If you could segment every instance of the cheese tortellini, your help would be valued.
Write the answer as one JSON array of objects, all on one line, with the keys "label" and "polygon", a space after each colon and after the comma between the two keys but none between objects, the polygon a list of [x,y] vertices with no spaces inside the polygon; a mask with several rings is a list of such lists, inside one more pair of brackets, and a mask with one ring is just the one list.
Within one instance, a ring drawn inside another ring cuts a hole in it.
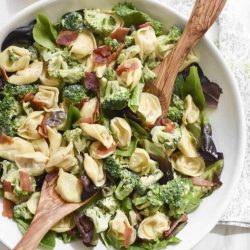
[{"label": "cheese tortellini", "polygon": [[41,152],[43,154],[48,157],[50,153],[49,152],[49,148],[48,144],[44,138],[41,138],[33,140],[31,142],[33,146],[35,151],[37,152]]},{"label": "cheese tortellini", "polygon": [[83,187],[80,180],[75,176],[66,172],[64,172],[62,168],[61,168],[59,172],[59,176],[57,182],[56,188],[55,189],[56,191],[61,197],[64,201],[72,203],[76,203],[81,202],[81,196],[83,189]]},{"label": "cheese tortellini", "polygon": [[154,161],[151,160],[147,151],[141,148],[136,148],[134,152],[130,158],[129,164],[128,168],[134,172],[141,174],[141,175],[148,174],[153,166],[154,166]]},{"label": "cheese tortellini", "polygon": [[39,85],[39,91],[35,94],[34,98],[34,102],[35,101],[43,103],[43,107],[45,111],[50,112],[48,111],[53,111],[57,109],[58,109],[59,92],[58,88],[54,87]]},{"label": "cheese tortellini", "polygon": [[67,232],[68,231],[75,227],[75,220],[73,215],[71,214],[69,215],[68,215],[62,219],[51,228],[52,231],[59,233]]},{"label": "cheese tortellini", "polygon": [[[122,246],[125,242],[129,244],[127,245],[132,245],[134,242],[136,238],[136,230],[131,226],[129,221],[125,213],[119,209],[118,209],[114,218],[114,219],[109,222],[109,232],[114,238],[120,242]],[[127,237],[126,234],[127,230],[131,231],[129,240],[125,238]],[[125,245],[123,246],[127,247],[129,246],[125,246]]]},{"label": "cheese tortellini", "polygon": [[95,97],[85,102],[84,103],[80,111],[81,117],[81,121],[83,122],[90,123],[94,123],[95,121],[96,111],[98,107],[98,99]]},{"label": "cheese tortellini", "polygon": [[199,118],[200,112],[198,108],[194,103],[192,98],[191,95],[188,95],[184,100],[184,111],[182,120],[185,125],[190,124],[196,122]]},{"label": "cheese tortellini", "polygon": [[194,137],[192,135],[186,128],[183,124],[181,127],[182,136],[181,139],[178,143],[177,146],[183,154],[184,155],[188,157],[198,157],[198,154],[196,148],[196,141]]},{"label": "cheese tortellini", "polygon": [[38,131],[38,127],[39,127],[44,118],[44,112],[42,111],[36,111],[29,114],[24,122],[18,129],[18,135],[23,138],[32,140],[33,139],[39,139],[41,136]]},{"label": "cheese tortellini", "polygon": [[132,58],[122,62],[118,69],[120,68],[122,72],[118,74],[118,79],[121,85],[122,85],[128,88],[133,89],[139,82],[142,76],[142,66],[143,68],[141,61],[137,58]]},{"label": "cheese tortellini", "polygon": [[160,237],[163,233],[164,232],[170,229],[170,220],[164,213],[158,212],[157,213],[144,219],[143,220],[139,226],[138,230],[138,234],[139,238],[147,240],[155,240]]},{"label": "cheese tortellini", "polygon": [[205,163],[202,157],[188,157],[184,156],[181,152],[179,152],[171,155],[171,160],[173,168],[179,172],[185,175],[193,177],[199,176],[204,173],[205,167]]},{"label": "cheese tortellini", "polygon": [[15,162],[19,169],[22,171],[27,173],[31,176],[38,176],[45,172],[45,167],[47,163],[49,158],[40,152],[34,152],[32,153],[28,153],[17,155],[15,157]]},{"label": "cheese tortellini", "polygon": [[132,131],[130,126],[127,121],[124,118],[116,117],[110,121],[110,127],[113,134],[118,144],[118,147],[125,148],[129,146],[131,141]]},{"label": "cheese tortellini", "polygon": [[43,63],[36,60],[26,68],[22,70],[16,72],[16,74],[11,75],[8,80],[8,82],[17,85],[21,85],[30,84],[36,82],[39,78],[42,73],[43,67]]},{"label": "cheese tortellini", "polygon": [[103,126],[98,124],[94,124],[82,123],[80,126],[85,134],[101,142],[106,148],[110,148],[114,142],[112,135],[109,132],[107,128]]},{"label": "cheese tortellini", "polygon": [[53,87],[58,87],[61,83],[61,79],[49,76],[47,69],[47,68],[44,64],[42,73],[39,78],[39,79],[42,84],[43,85]]},{"label": "cheese tortellini", "polygon": [[140,47],[140,53],[139,53],[141,60],[143,60],[148,56],[153,53],[155,53],[156,48],[157,44],[157,40],[155,32],[153,28],[149,25],[149,26],[142,28],[138,30],[134,33],[135,43],[137,45]]},{"label": "cheese tortellini", "polygon": [[11,46],[7,48],[1,53],[0,54],[0,66],[5,70],[8,72],[14,72],[25,69],[29,65],[30,61],[30,53],[27,49],[15,46]]},{"label": "cheese tortellini", "polygon": [[12,138],[12,143],[0,143],[0,157],[7,160],[13,161],[15,160],[15,156],[18,155],[27,153],[31,153],[35,152],[33,145],[29,142],[23,139],[18,137],[16,137]]},{"label": "cheese tortellini", "polygon": [[49,149],[50,155],[52,155],[58,151],[60,147],[62,140],[62,135],[55,129],[57,128],[50,128],[48,125],[47,129],[48,133]]},{"label": "cheese tortellini", "polygon": [[97,47],[96,43],[95,38],[91,32],[85,31],[81,31],[83,32],[79,33],[77,39],[70,44],[70,53],[72,58],[75,59],[80,59],[92,54],[93,50]]},{"label": "cheese tortellini", "polygon": [[138,110],[145,118],[148,125],[153,125],[156,121],[162,114],[162,112],[161,105],[159,100],[156,96],[149,93],[142,92],[141,98]]},{"label": "cheese tortellini", "polygon": [[100,187],[104,185],[106,181],[106,176],[103,170],[103,162],[100,160],[96,160],[94,159],[86,153],[84,155],[84,163],[83,161],[84,168],[88,176],[92,181],[95,185],[95,186]]},{"label": "cheese tortellini", "polygon": [[109,148],[104,147],[99,141],[95,141],[90,145],[89,152],[90,156],[95,159],[104,159],[111,155],[115,152],[117,146],[113,145]]}]

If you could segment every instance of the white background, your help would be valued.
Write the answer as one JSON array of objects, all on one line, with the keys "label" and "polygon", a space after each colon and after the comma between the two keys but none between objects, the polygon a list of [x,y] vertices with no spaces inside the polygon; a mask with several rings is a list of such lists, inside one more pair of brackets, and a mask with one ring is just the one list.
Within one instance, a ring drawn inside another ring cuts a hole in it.
[{"label": "white background", "polygon": [[[250,250],[250,229],[230,226],[217,225],[207,237],[200,242],[193,250]],[[39,0],[0,0],[0,8],[1,12],[0,23],[0,27],[5,22],[12,18],[11,16],[28,5]],[[241,0],[238,1],[241,6],[239,13],[240,16],[242,12],[250,11],[250,0]],[[215,26],[211,32],[210,30],[210,36],[212,40],[216,39],[217,35],[217,30]],[[10,250],[6,248],[0,241],[0,250]]]}]

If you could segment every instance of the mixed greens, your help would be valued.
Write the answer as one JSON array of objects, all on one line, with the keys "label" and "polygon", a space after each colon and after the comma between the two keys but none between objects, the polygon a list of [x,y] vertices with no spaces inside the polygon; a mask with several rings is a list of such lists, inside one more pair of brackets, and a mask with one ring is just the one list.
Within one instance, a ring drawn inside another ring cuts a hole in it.
[{"label": "mixed greens", "polygon": [[0,57],[0,187],[3,198],[3,216],[14,219],[21,233],[25,233],[36,212],[42,186],[47,174],[58,172],[56,191],[66,202],[80,202],[96,194],[90,202],[54,225],[41,242],[42,247],[55,248],[55,236],[67,243],[80,238],[86,246],[95,246],[99,238],[108,249],[155,250],[180,242],[176,235],[188,221],[188,215],[198,207],[202,200],[221,185],[220,176],[223,166],[223,154],[217,151],[212,138],[212,129],[205,112],[206,107],[216,108],[222,91],[220,87],[206,77],[198,64],[199,60],[192,51],[183,64],[177,77],[171,102],[167,116],[163,117],[159,98],[143,90],[157,77],[153,70],[169,53],[175,46],[182,33],[181,29],[174,26],[165,31],[161,22],[138,10],[131,3],[119,3],[110,10],[84,9],[66,13],[54,25],[46,16],[39,14],[35,20],[26,26],[18,28],[10,33],[3,42]]}]

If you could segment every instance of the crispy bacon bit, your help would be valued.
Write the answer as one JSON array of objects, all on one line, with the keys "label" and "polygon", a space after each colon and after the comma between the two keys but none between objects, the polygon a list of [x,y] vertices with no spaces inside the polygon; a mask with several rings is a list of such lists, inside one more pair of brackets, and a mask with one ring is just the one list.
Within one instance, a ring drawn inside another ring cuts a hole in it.
[{"label": "crispy bacon bit", "polygon": [[61,32],[60,32],[56,40],[56,42],[58,45],[69,46],[72,42],[76,40],[78,36],[78,33],[74,31],[63,31]]},{"label": "crispy bacon bit", "polygon": [[31,102],[33,100],[34,96],[30,91],[29,93],[28,93],[21,97],[21,100],[27,102]]},{"label": "crispy bacon bit", "polygon": [[3,183],[2,181],[4,191],[8,192],[13,193],[13,188],[11,184],[12,183],[5,180],[3,180]]},{"label": "crispy bacon bit", "polygon": [[14,214],[13,210],[14,204],[13,202],[4,198],[3,203],[3,207],[2,216],[5,217],[9,218],[13,218]]},{"label": "crispy bacon bit", "polygon": [[39,127],[38,126],[38,131],[41,136],[45,138],[48,138],[48,132],[46,124],[47,122],[48,117],[49,116],[45,115]]},{"label": "crispy bacon bit", "polygon": [[13,143],[13,139],[10,137],[4,134],[0,134],[0,144],[12,144]]},{"label": "crispy bacon bit", "polygon": [[125,227],[124,238],[124,245],[126,249],[130,244],[131,238],[133,232],[131,227],[128,226],[126,222],[124,222]]},{"label": "crispy bacon bit", "polygon": [[144,28],[151,26],[151,23],[150,22],[146,22],[146,23],[139,25],[139,29]]},{"label": "crispy bacon bit", "polygon": [[193,177],[192,180],[193,185],[195,186],[208,187],[208,188],[213,187],[217,185],[218,184],[211,181],[203,179],[200,177]]},{"label": "crispy bacon bit", "polygon": [[110,37],[113,39],[115,39],[120,42],[123,42],[125,38],[128,34],[130,30],[129,28],[124,27],[120,27],[118,28],[110,34]]},{"label": "crispy bacon bit", "polygon": [[88,90],[95,92],[99,89],[99,80],[96,75],[95,73],[89,72],[85,72],[84,83],[85,88]]},{"label": "crispy bacon bit", "polygon": [[164,118],[162,117],[160,122],[161,124],[161,125],[165,126],[165,131],[169,133],[172,133],[176,127],[176,124],[174,123],[170,120],[166,118]]},{"label": "crispy bacon bit", "polygon": [[132,64],[123,65],[125,64],[118,65],[120,66],[116,69],[117,76],[118,75],[120,76],[123,72],[127,72],[136,70],[138,68],[138,64],[134,63],[130,63]]},{"label": "crispy bacon bit", "polygon": [[119,48],[114,52],[112,53],[108,59],[108,63],[110,63],[116,60],[122,50],[125,46],[125,44],[121,44]]},{"label": "crispy bacon bit", "polygon": [[188,218],[187,214],[183,214],[180,218],[173,222],[169,230],[168,230],[163,233],[163,237],[166,238],[171,235],[176,228],[180,223],[187,222]]},{"label": "crispy bacon bit", "polygon": [[103,65],[107,63],[108,62],[108,58],[110,57],[112,53],[112,49],[108,46],[97,47],[93,52],[93,55],[94,61],[96,65]]},{"label": "crispy bacon bit", "polygon": [[41,110],[45,107],[45,103],[40,101],[35,100],[35,98],[33,94],[32,93],[28,93],[22,97],[21,96],[21,100],[26,102],[30,102],[32,108],[34,108],[36,110]]},{"label": "crispy bacon bit", "polygon": [[0,75],[2,75],[3,79],[6,81],[8,81],[8,76],[5,69],[1,67],[0,68]]},{"label": "crispy bacon bit", "polygon": [[32,192],[34,191],[34,187],[33,189],[31,179],[30,177],[26,172],[20,171],[19,173],[20,181],[20,185],[23,190],[27,192]]}]

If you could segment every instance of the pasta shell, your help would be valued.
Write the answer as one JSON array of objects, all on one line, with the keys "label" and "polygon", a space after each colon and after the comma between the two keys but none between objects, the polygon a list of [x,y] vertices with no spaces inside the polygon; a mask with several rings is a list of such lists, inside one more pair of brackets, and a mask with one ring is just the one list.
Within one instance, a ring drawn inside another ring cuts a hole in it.
[{"label": "pasta shell", "polygon": [[38,206],[38,204],[40,197],[40,192],[37,192],[33,193],[27,202],[27,207],[32,214],[35,214]]},{"label": "pasta shell", "polygon": [[51,230],[57,232],[57,233],[61,233],[66,232],[74,228],[76,224],[74,218],[75,217],[71,214],[69,215],[68,215],[62,219],[51,228]]},{"label": "pasta shell", "polygon": [[47,143],[45,139],[44,138],[41,138],[33,140],[31,142],[33,146],[35,151],[37,152],[41,152],[43,154],[48,157],[49,155],[49,148]]},{"label": "pasta shell", "polygon": [[51,156],[52,155],[58,151],[60,147],[62,140],[62,135],[54,128],[50,128],[48,125],[47,129],[48,133],[49,147],[49,151]]},{"label": "pasta shell", "polygon": [[[8,72],[14,72],[25,69],[25,68],[29,66],[30,60],[30,54],[29,50],[15,46],[11,46],[7,48],[1,53],[0,54],[0,66],[6,70]],[[16,58],[13,63],[10,59],[9,61],[10,55],[10,53],[15,53],[13,54],[17,57]]]},{"label": "pasta shell", "polygon": [[145,118],[148,125],[154,125],[154,124],[159,116],[160,117],[162,115],[162,111],[160,103],[158,97],[157,97],[154,95],[147,93],[143,92],[141,96],[141,98],[138,110]]},{"label": "pasta shell", "polygon": [[200,112],[196,105],[195,105],[191,96],[192,95],[189,95],[185,97],[184,102],[184,111],[182,120],[185,125],[196,122],[199,118]]},{"label": "pasta shell", "polygon": [[100,160],[95,160],[86,153],[84,155],[84,163],[83,161],[84,168],[88,176],[92,181],[95,185],[95,186],[100,187],[104,185],[106,181],[106,175],[104,174],[103,167],[103,162]]},{"label": "pasta shell", "polygon": [[165,231],[169,230],[170,228],[170,221],[168,217],[164,214],[160,212],[157,212],[157,213],[151,216],[145,218],[141,223],[138,229],[138,234],[139,238],[147,240],[155,240],[160,237],[163,233]]},{"label": "pasta shell", "polygon": [[131,140],[132,132],[131,128],[128,123],[124,118],[116,117],[110,121],[110,127],[113,134],[118,143],[118,147],[128,147],[130,144]]}]

